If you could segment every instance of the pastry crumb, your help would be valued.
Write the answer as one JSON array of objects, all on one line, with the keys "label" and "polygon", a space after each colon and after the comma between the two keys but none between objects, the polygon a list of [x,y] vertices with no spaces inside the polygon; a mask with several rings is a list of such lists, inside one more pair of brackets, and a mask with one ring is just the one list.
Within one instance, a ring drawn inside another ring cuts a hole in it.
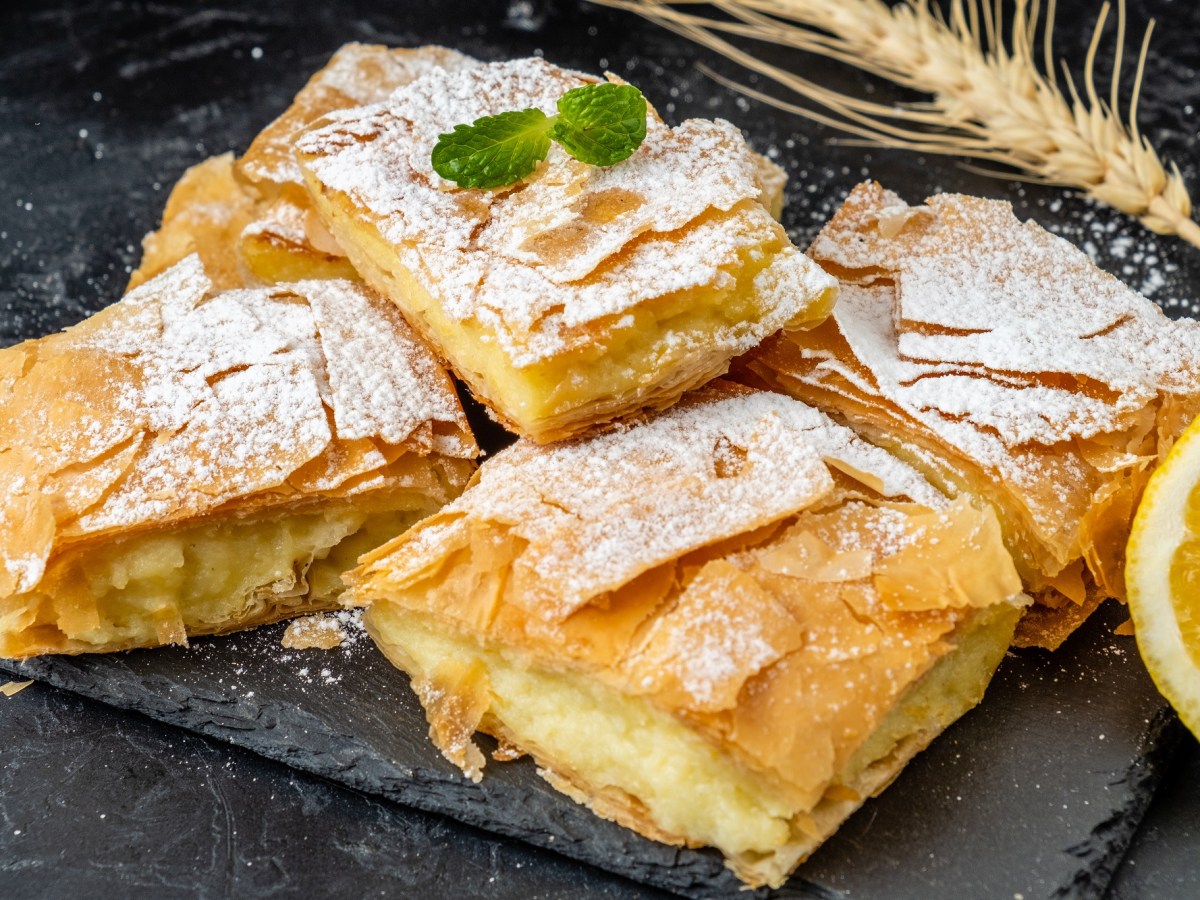
[{"label": "pastry crumb", "polygon": [[281,640],[281,646],[290,649],[315,649],[330,650],[341,646],[348,637],[336,615],[325,616],[318,614],[295,619],[288,626]]},{"label": "pastry crumb", "polygon": [[32,680],[21,682],[8,682],[0,686],[0,694],[10,698],[34,683]]},{"label": "pastry crumb", "polygon": [[526,755],[525,752],[515,745],[503,739],[499,739],[497,748],[492,752],[492,758],[499,762],[510,761],[518,759]]}]

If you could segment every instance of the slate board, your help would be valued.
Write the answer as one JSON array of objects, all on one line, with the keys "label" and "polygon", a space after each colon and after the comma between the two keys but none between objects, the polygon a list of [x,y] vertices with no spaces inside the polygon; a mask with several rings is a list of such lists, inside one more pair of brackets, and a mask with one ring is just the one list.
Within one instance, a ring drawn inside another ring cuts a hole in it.
[{"label": "slate board", "polygon": [[[1144,809],[1179,731],[1135,659],[1131,640],[1110,634],[1124,612],[1112,604],[1056,654],[1028,651],[1007,656],[984,704],[961,720],[912,764],[889,790],[858,813],[776,896],[813,898],[836,896],[914,898],[962,890],[965,896],[1100,896]],[[427,740],[423,714],[406,681],[364,637],[335,651],[284,651],[279,644],[282,625],[215,639],[196,640],[191,647],[2,664],[14,673],[210,735],[357,789],[522,840],[692,898],[746,896],[715,852],[667,848],[594,816],[544,784],[530,760],[489,764],[483,783],[474,785],[440,757]]]},{"label": "slate board", "polygon": [[0,823],[0,894],[7,900],[70,900],[115,896],[127,900],[213,900],[232,897],[488,897],[494,900],[548,900],[583,897],[599,900],[666,900],[670,895],[552,853],[334,784],[246,751],[42,684],[34,684],[10,700],[0,699]]},{"label": "slate board", "polygon": [[1119,868],[1109,886],[1107,900],[1172,900],[1200,897],[1200,853],[1200,744],[1189,733],[1169,770]]},{"label": "slate board", "polygon": [[[313,7],[295,0],[256,10],[227,2],[196,11],[185,5],[62,1],[46,3],[9,2],[0,13],[0,337],[4,344],[70,324],[117,298],[137,255],[137,239],[155,223],[170,186],[186,166],[214,153],[244,146],[341,42],[354,39],[398,44],[443,42],[488,59],[543,52],[554,61],[591,70],[610,68],[639,85],[668,119],[720,114],[743,127],[757,147],[776,156],[792,175],[784,221],[797,244],[806,244],[852,184],[870,174],[912,199],[947,188],[1011,199],[1018,210],[1090,249],[1101,264],[1163,303],[1168,312],[1195,312],[1200,253],[1061,192],[983,179],[945,160],[830,145],[826,130],[737,97],[696,73],[697,60],[741,74],[689,45],[630,17],[569,2],[513,4],[522,14],[508,17],[506,4],[421,0],[388,6],[345,0]],[[984,703],[912,764],[885,796],[871,803],[805,866],[783,895],[876,897],[981,896],[1098,896],[1139,819],[1177,731],[1135,658],[1132,642],[1108,634],[1122,613],[1112,609],[1059,653],[1010,655]],[[525,763],[497,766],[479,788],[461,780],[424,741],[424,722],[403,678],[368,647],[282,662],[277,628],[172,650],[32,663],[22,668],[43,680],[184,725],[345,783],[484,826],[692,896],[717,895],[736,887],[712,855],[659,847],[593,818],[548,790]],[[1142,102],[1145,131],[1196,183],[1197,137],[1187,105],[1195,102],[1191,43],[1200,26],[1200,5],[1184,10],[1166,0],[1134,2],[1133,17],[1169,13],[1174,27],[1159,32]],[[1061,0],[1059,47],[1078,58],[1086,44],[1088,0]],[[860,90],[870,79],[817,64],[835,86]],[[314,665],[331,669],[326,685]],[[594,892],[584,877],[579,896]]]}]

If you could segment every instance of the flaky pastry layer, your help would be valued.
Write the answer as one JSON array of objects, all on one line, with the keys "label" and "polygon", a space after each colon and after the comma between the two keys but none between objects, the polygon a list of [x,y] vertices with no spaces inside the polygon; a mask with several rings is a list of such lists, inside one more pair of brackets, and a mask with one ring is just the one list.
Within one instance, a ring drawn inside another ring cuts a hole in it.
[{"label": "flaky pastry layer", "polygon": [[534,757],[551,782],[598,812],[658,840],[719,847],[746,882],[777,884],[869,794],[887,783],[911,755],[976,701],[1008,643],[1022,603],[1019,581],[993,515],[962,501],[949,505],[913,471],[811,409],[779,395],[741,391],[719,382],[636,427],[549,447],[522,441],[488,461],[460,499],[366,558],[348,577],[354,601],[370,604],[364,621],[386,654],[412,675],[440,750],[472,777],[481,777],[484,759],[471,737],[479,729]]},{"label": "flaky pastry layer", "polygon": [[915,208],[874,184],[856,188],[808,252],[840,278],[843,293],[832,317],[815,330],[779,335],[748,356],[739,369],[750,383],[779,390],[817,406],[913,465],[950,496],[969,495],[994,507],[1025,584],[1038,601],[1021,627],[1020,642],[1055,647],[1107,596],[1123,597],[1124,545],[1134,509],[1151,469],[1191,414],[1200,411],[1200,336],[1192,323],[1168,321],[1155,306],[1095,267],[1083,253],[1031,223],[1019,223],[1006,203],[942,194]]},{"label": "flaky pastry layer", "polygon": [[805,327],[825,318],[834,299],[834,282],[796,251],[762,202],[778,195],[781,172],[754,153],[729,123],[692,120],[670,129],[651,111],[646,142],[629,160],[606,170],[582,165],[554,146],[546,162],[516,188],[493,191],[457,190],[434,174],[428,160],[435,139],[455,124],[510,108],[552,107],[562,92],[595,80],[533,59],[430,74],[398,90],[384,103],[331,114],[318,121],[298,140],[297,155],[317,210],[364,279],[393,299],[501,422],[538,441],[556,440],[642,408],[667,406],[685,391],[725,371],[730,359],[781,327]]},{"label": "flaky pastry layer", "polygon": [[[358,272],[315,212],[293,156],[294,141],[305,127],[324,114],[383,100],[398,87],[437,68],[459,69],[478,64],[474,59],[444,47],[395,48],[349,43],[340,48],[323,68],[314,74],[286,111],[255,138],[245,155],[235,162],[230,154],[214,157],[187,170],[170,193],[160,228],[144,237],[142,262],[131,276],[128,291],[195,252],[199,254],[216,286],[225,289],[317,279],[358,279]],[[754,153],[761,202],[779,219],[786,176],[777,164]]]},{"label": "flaky pastry layer", "polygon": [[[346,281],[305,282],[268,290],[218,291],[193,255],[69,331],[0,350],[0,641],[12,656],[128,644],[134,632],[181,640],[191,612],[163,612],[160,626],[135,625],[130,633],[104,633],[99,603],[121,604],[106,587],[95,591],[69,576],[133,538],[170,542],[177,531],[224,522],[233,530],[249,522],[283,536],[291,514],[321,516],[357,502],[382,512],[428,512],[455,496],[469,477],[476,448],[449,377],[389,303]],[[260,614],[237,611],[253,594],[287,579],[275,575],[230,596],[230,627],[246,624]],[[297,543],[296,572],[308,567],[305,556],[325,553],[368,523],[361,519],[335,540]],[[227,560],[223,532],[210,534],[213,553]],[[99,579],[120,591],[123,575]],[[144,561],[155,556],[136,547],[129,553]],[[205,619],[202,631],[218,630],[220,622]],[[43,629],[62,623],[58,637]],[[142,611],[155,615],[157,598]],[[126,560],[117,569],[141,566]]]},{"label": "flaky pastry layer", "polygon": [[233,154],[227,153],[209,159],[187,169],[172,189],[166,204],[159,229],[146,235],[142,242],[143,254],[139,266],[131,274],[126,291],[132,290],[193,254],[198,254],[209,278],[217,290],[230,290],[247,286],[248,281],[244,263],[238,253],[239,236],[257,216],[257,205],[252,194],[235,178]]},{"label": "flaky pastry layer", "polygon": [[223,290],[313,279],[357,279],[357,272],[314,213],[292,152],[297,135],[313,120],[332,111],[380,101],[398,87],[438,67],[458,68],[476,64],[472,58],[445,47],[392,48],[351,42],[341,47],[298,93],[290,106],[255,138],[245,154],[235,162],[231,154],[214,157],[188,169],[169,195],[160,228],[143,239],[143,261],[131,276],[128,291],[192,254],[198,252],[215,284]]},{"label": "flaky pastry layer", "polygon": [[353,567],[358,556],[396,536],[457,493],[467,475],[460,464],[442,472],[436,462],[427,486],[372,494],[361,498],[300,501],[284,508],[238,516],[213,516],[175,526],[68,545],[53,556],[37,589],[6,598],[0,618],[0,657],[19,658],[49,653],[68,654],[107,652],[167,644],[188,644],[188,638],[258,626],[305,613],[337,608],[342,590],[341,573]]}]

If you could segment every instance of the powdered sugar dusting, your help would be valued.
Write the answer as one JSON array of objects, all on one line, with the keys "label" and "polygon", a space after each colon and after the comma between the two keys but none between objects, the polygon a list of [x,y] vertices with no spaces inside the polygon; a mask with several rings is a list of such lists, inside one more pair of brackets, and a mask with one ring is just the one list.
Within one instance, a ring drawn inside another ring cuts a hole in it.
[{"label": "powdered sugar dusting", "polygon": [[275,237],[294,244],[303,246],[309,240],[307,224],[307,217],[311,214],[309,210],[293,202],[287,196],[282,196],[262,212],[258,219],[250,222],[242,232],[243,236],[260,236]]},{"label": "powdered sugar dusting", "polygon": [[[843,377],[868,396],[881,395],[950,444],[1004,478],[1029,487],[1044,483],[1049,474],[1037,457],[1014,453],[999,433],[999,426],[1007,426],[1009,438],[1030,433],[1042,438],[1062,424],[1057,418],[1081,409],[1083,415],[1104,402],[1053,388],[1015,388],[981,377],[969,377],[926,364],[914,363],[898,357],[896,333],[892,318],[894,290],[886,284],[864,287],[843,283],[834,318],[856,359],[869,368],[871,380],[864,380],[855,370],[835,360],[823,361],[815,367],[812,378],[819,382],[827,371]],[[1082,484],[1086,478],[1075,457],[1064,457],[1059,475]],[[1067,507],[1077,505],[1081,497],[1064,498],[1056,515],[1062,522],[1071,519]],[[1040,522],[1045,510],[1030,509]],[[977,427],[976,420],[993,427]]]},{"label": "powdered sugar dusting", "polygon": [[[880,381],[880,390],[907,410],[965,420],[996,435],[1007,447],[1032,442],[1048,444],[1115,431],[1162,391],[1187,390],[1200,366],[1200,347],[1194,327],[1167,319],[1155,305],[1094,266],[1082,252],[1030,222],[1018,224],[1008,204],[955,195],[938,195],[915,209],[877,186],[857,187],[844,208],[813,245],[812,254],[850,272],[850,279],[864,285],[844,300],[834,314],[841,331]],[[993,438],[978,431],[970,443],[980,449]],[[976,429],[957,429],[964,440]]]},{"label": "powdered sugar dusting", "polygon": [[293,288],[307,299],[319,334],[333,399],[335,421],[339,435],[347,439],[376,437],[396,446],[410,440],[418,427],[433,421],[454,428],[453,440],[437,449],[450,455],[470,457],[474,450],[465,418],[449,377],[392,304],[348,281],[305,281]]},{"label": "powdered sugar dusting", "polygon": [[729,563],[710,563],[678,598],[672,610],[655,619],[637,653],[625,663],[627,681],[638,693],[657,694],[678,690],[684,695],[687,708],[714,711],[733,707],[745,680],[799,645],[800,637],[795,620],[750,578]]},{"label": "powdered sugar dusting", "polygon": [[[29,511],[17,531],[46,527],[74,536],[177,520],[274,491],[295,494],[287,480],[319,456],[328,475],[341,464],[341,478],[384,473],[390,458],[369,442],[411,451],[470,457],[476,451],[449,379],[386,302],[351,282],[310,282],[274,289],[215,292],[194,254],[127,295],[125,299],[67,332],[4,351],[5,361],[30,358],[7,399],[10,426],[33,414],[43,420],[40,428],[7,429],[4,459],[54,512],[48,527]],[[32,562],[17,550],[30,536],[6,531],[0,558],[8,570],[31,571]],[[59,393],[52,405],[44,395],[62,372],[69,376],[81,399]],[[348,455],[343,441],[368,438],[365,449]],[[437,423],[448,436],[434,448],[429,433]],[[365,476],[355,490],[368,490],[373,482]]]},{"label": "powdered sugar dusting", "polygon": [[[648,421],[588,439],[543,446],[523,440],[492,459],[481,469],[479,482],[443,511],[450,520],[463,514],[504,523],[529,544],[515,564],[513,576],[530,586],[520,599],[535,614],[548,620],[564,617],[600,593],[620,587],[645,570],[695,549],[790,515],[813,504],[834,487],[823,457],[848,458],[850,468],[869,474],[894,492],[932,498],[932,490],[917,474],[887,454],[867,446],[818,411],[783,396],[769,393],[732,393],[724,385],[692,395],[680,405]],[[427,538],[435,543],[454,539],[455,526],[453,520]]]},{"label": "powdered sugar dusting", "polygon": [[302,164],[323,188],[343,194],[365,213],[406,266],[437,294],[445,312],[458,321],[475,319],[493,332],[516,366],[527,366],[569,347],[585,325],[620,314],[651,298],[702,286],[731,288],[735,271],[766,244],[779,254],[766,266],[778,279],[765,281],[763,322],[744,323],[715,338],[720,346],[744,349],[798,316],[834,282],[788,244],[781,229],[757,201],[761,191],[755,155],[729,123],[692,120],[672,130],[651,114],[645,142],[629,160],[608,170],[582,165],[554,145],[545,163],[520,187],[503,191],[462,191],[442,180],[431,169],[430,154],[439,134],[458,124],[510,109],[537,107],[551,114],[563,92],[596,80],[532,58],[456,71],[437,71],[397,90],[385,103],[333,114],[298,140]]},{"label": "powdered sugar dusting", "polygon": [[396,88],[440,67],[459,68],[477,65],[474,59],[451,49],[437,46],[428,46],[409,49],[392,49],[384,46],[347,43],[337,51],[326,66],[315,74],[297,95],[289,108],[257,137],[238,164],[239,173],[252,184],[302,184],[303,178],[292,153],[297,134],[314,119],[334,110],[376,102],[383,99]]}]

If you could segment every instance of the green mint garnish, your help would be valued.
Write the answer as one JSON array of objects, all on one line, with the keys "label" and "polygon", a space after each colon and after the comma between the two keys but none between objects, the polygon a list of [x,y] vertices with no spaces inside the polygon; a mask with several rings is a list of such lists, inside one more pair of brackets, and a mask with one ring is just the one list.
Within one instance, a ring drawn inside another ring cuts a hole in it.
[{"label": "green mint garnish", "polygon": [[529,175],[549,151],[551,119],[538,109],[526,109],[480,118],[471,125],[456,125],[452,132],[440,135],[431,157],[433,168],[441,177],[468,188],[494,188],[509,185]]},{"label": "green mint garnish", "polygon": [[440,135],[431,157],[432,166],[439,176],[466,188],[494,188],[507,186],[527,177],[548,154],[551,139],[559,144],[573,157],[590,165],[609,166],[629,158],[646,136],[647,101],[636,87],[623,84],[599,83],[570,90],[557,102],[558,114],[550,118],[538,109],[512,111],[478,119],[470,125],[457,124],[451,132]]},{"label": "green mint garnish", "polygon": [[610,166],[625,160],[640,146],[646,135],[647,104],[640,91],[631,85],[604,83],[569,90],[557,103],[558,114],[550,130],[550,137],[576,159],[595,166]]}]

